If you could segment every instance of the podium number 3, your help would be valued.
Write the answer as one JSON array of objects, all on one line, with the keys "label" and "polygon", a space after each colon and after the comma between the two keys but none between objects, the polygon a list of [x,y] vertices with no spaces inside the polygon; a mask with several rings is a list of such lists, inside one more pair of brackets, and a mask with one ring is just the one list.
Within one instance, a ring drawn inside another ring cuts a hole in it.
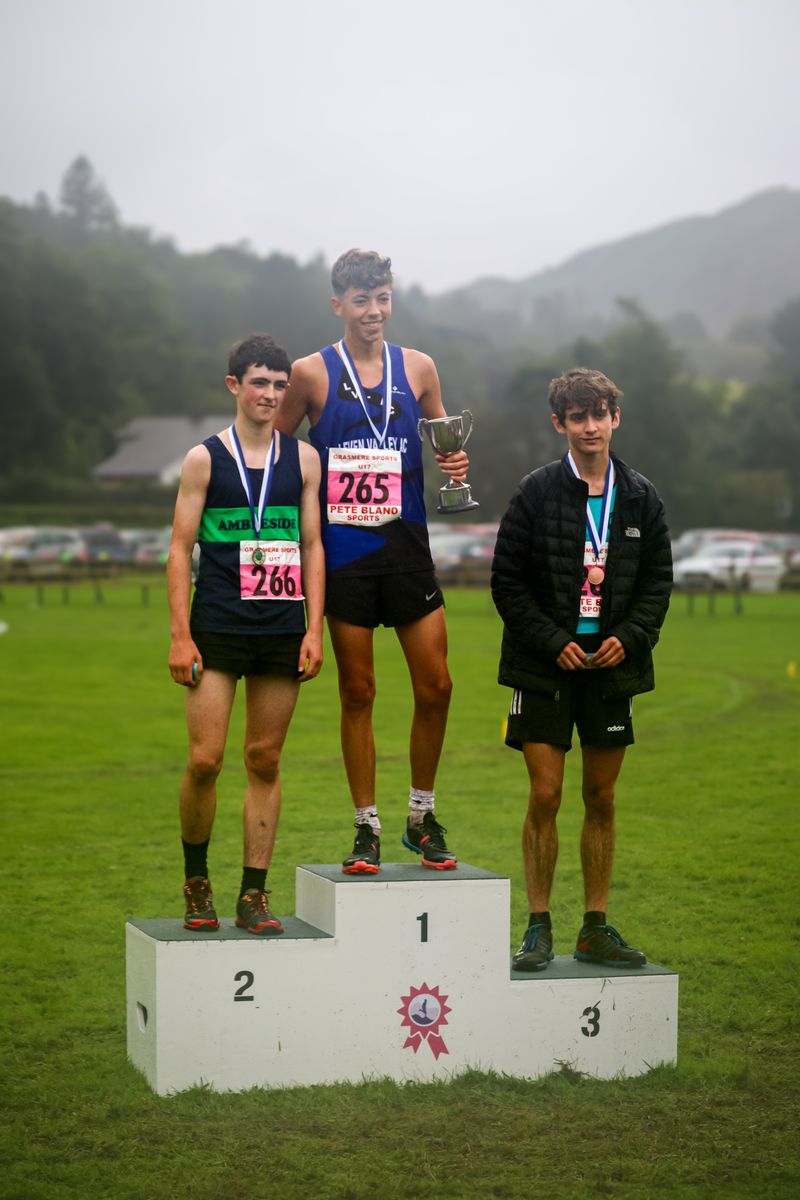
[{"label": "podium number 3", "polygon": [[427,912],[419,915],[416,919],[420,924],[420,941],[425,944],[428,940],[428,915]]},{"label": "podium number 3", "polygon": [[589,1037],[594,1037],[598,1035],[600,1030],[600,1013],[597,1006],[590,1006],[583,1011],[582,1017],[588,1018],[586,1025],[581,1025],[581,1031],[584,1036]]},{"label": "podium number 3", "polygon": [[246,970],[241,970],[234,977],[234,982],[243,981],[234,994],[234,1001],[239,1002],[254,1001],[254,995],[246,994],[254,982],[254,974]]}]

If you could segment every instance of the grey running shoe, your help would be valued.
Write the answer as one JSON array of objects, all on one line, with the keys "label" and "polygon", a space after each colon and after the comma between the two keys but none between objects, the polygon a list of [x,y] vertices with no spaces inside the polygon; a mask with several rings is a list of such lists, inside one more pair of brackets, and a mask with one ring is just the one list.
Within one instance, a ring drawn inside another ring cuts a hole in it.
[{"label": "grey running shoe", "polygon": [[531,924],[526,930],[521,947],[513,957],[512,962],[513,969],[518,971],[531,972],[544,970],[554,958],[553,947],[552,927],[541,924]]},{"label": "grey running shoe", "polygon": [[598,926],[584,926],[578,935],[574,958],[578,960],[613,967],[643,967],[648,960],[642,951],[629,947],[617,930],[608,924]]}]

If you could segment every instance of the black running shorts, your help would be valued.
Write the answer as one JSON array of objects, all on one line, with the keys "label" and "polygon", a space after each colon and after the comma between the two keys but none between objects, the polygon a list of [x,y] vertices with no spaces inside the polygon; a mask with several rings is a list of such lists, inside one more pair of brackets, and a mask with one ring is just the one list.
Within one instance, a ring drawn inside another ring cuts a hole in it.
[{"label": "black running shorts", "polygon": [[192,637],[202,657],[204,669],[210,669],[234,675],[238,678],[245,676],[278,676],[297,678],[299,655],[304,634],[233,634],[206,632],[193,632]]},{"label": "black running shorts", "polygon": [[444,605],[444,599],[433,569],[402,574],[368,575],[337,578],[335,574],[327,577],[325,611],[327,615],[359,627],[372,628],[382,625],[389,627],[399,626],[415,622]]}]

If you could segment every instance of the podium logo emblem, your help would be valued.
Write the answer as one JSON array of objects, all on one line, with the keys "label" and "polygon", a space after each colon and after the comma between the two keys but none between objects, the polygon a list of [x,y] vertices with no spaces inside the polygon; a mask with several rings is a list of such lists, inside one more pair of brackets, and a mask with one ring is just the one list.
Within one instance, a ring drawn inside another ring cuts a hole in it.
[{"label": "podium logo emblem", "polygon": [[403,1017],[401,1028],[408,1027],[411,1031],[404,1044],[403,1049],[411,1047],[416,1053],[423,1041],[427,1042],[436,1060],[443,1053],[449,1053],[445,1043],[439,1032],[440,1026],[448,1024],[447,1014],[452,1011],[447,1005],[448,996],[441,994],[438,986],[430,987],[424,982],[419,988],[411,986],[409,994],[401,997],[402,1007],[396,1011]]}]

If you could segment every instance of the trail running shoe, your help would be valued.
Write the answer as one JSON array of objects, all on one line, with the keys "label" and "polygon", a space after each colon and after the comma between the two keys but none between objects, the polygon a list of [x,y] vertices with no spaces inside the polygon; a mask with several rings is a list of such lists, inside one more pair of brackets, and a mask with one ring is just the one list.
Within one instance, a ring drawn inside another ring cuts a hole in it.
[{"label": "trail running shoe", "polygon": [[526,930],[521,947],[513,957],[512,964],[513,969],[526,972],[543,971],[554,958],[552,930],[550,926],[542,924],[531,924]]},{"label": "trail running shoe", "polygon": [[574,958],[583,961],[613,967],[643,967],[647,961],[643,952],[629,947],[620,934],[613,926],[607,925],[582,927],[578,936]]},{"label": "trail running shoe", "polygon": [[185,907],[184,928],[194,930],[215,930],[219,928],[219,922],[213,904],[213,894],[209,880],[204,877],[196,876],[187,880],[184,885]]},{"label": "trail running shoe", "polygon": [[274,916],[270,910],[267,897],[270,893],[269,889],[265,890],[253,888],[246,890],[240,897],[237,903],[235,925],[251,933],[266,935],[280,934],[284,932],[283,928],[278,918]]},{"label": "trail running shoe", "polygon": [[447,847],[444,840],[445,828],[438,823],[432,811],[426,811],[421,825],[413,825],[408,821],[406,832],[402,838],[403,844],[409,849],[422,856],[422,866],[438,870],[456,869],[457,865],[457,858]]},{"label": "trail running shoe", "polygon": [[342,872],[349,874],[377,874],[380,866],[380,837],[369,823],[356,824],[356,835],[352,853],[343,861]]}]

